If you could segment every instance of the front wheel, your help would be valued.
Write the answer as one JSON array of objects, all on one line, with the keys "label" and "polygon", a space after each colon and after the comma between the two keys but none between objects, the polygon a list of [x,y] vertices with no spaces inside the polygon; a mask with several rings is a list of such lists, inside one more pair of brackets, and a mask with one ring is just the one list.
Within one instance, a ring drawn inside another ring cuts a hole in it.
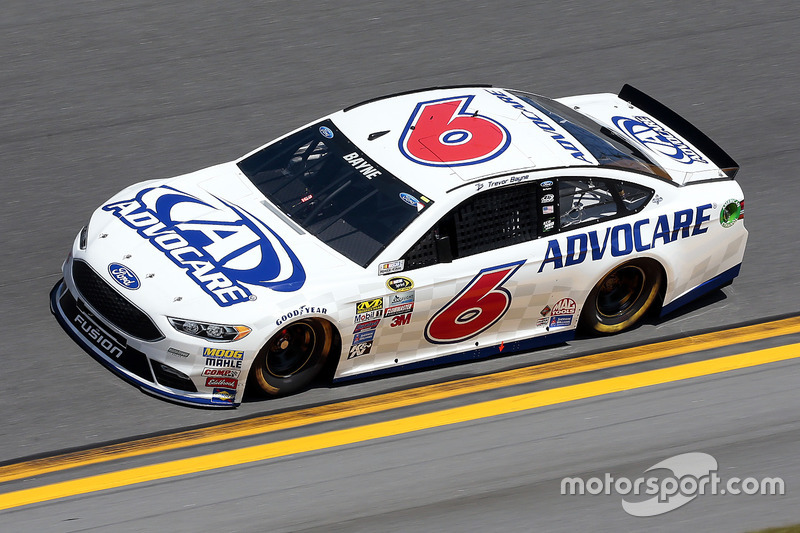
[{"label": "front wheel", "polygon": [[331,324],[325,320],[307,319],[295,322],[285,326],[274,335],[264,346],[256,357],[252,367],[251,374],[264,392],[272,396],[279,396],[293,393],[309,385],[320,372],[324,366],[331,349],[333,338],[333,332]]},{"label": "front wheel", "polygon": [[589,294],[581,316],[581,326],[585,329],[605,334],[618,333],[631,327],[648,311],[658,296],[662,282],[662,275],[660,267],[655,262],[638,260],[625,263],[615,268],[601,279]]}]

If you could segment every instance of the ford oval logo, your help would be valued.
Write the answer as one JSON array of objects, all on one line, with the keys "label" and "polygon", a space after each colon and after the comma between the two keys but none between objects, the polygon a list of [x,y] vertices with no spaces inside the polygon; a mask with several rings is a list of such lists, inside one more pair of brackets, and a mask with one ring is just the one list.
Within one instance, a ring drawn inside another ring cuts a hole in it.
[{"label": "ford oval logo", "polygon": [[124,265],[117,263],[112,263],[108,265],[108,270],[113,279],[120,285],[125,288],[131,290],[137,290],[140,286],[140,281],[134,272]]}]

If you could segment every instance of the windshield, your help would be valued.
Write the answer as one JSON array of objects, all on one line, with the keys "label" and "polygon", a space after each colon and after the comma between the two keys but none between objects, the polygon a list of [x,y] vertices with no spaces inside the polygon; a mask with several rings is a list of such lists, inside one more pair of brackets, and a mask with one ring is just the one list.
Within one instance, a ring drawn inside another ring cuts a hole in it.
[{"label": "windshield", "polygon": [[600,165],[610,166],[641,171],[667,179],[671,179],[666,171],[657,164],[648,158],[626,139],[584,115],[559,102],[545,97],[517,91],[508,91],[513,95],[547,115],[565,129],[593,155]]},{"label": "windshield", "polygon": [[364,267],[425,209],[434,202],[395,177],[369,158],[343,135],[329,119],[291,135],[240,161],[238,167],[266,197],[273,204],[304,229],[356,263]]}]

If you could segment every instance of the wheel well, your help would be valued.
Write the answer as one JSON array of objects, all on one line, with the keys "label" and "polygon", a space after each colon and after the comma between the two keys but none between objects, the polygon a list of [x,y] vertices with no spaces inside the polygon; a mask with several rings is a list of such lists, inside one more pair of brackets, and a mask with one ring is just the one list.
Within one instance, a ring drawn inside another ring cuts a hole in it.
[{"label": "wheel well", "polygon": [[[325,318],[315,317],[305,317],[301,319],[327,325],[332,335],[331,343],[325,364],[316,379],[330,382],[334,374],[341,355],[341,336],[339,331],[332,321]],[[255,380],[254,372],[256,371],[256,365],[251,365],[248,371],[247,377],[246,388],[250,388],[251,385],[258,389],[259,387]],[[275,334],[274,332],[273,335],[265,339],[255,357],[254,362],[257,361],[261,353]],[[300,320],[299,320],[286,324],[287,326]]]},{"label": "wheel well", "polygon": [[326,362],[319,376],[319,380],[329,383],[331,382],[341,359],[342,348],[341,335],[338,329],[334,323],[325,319],[317,319],[327,321],[330,325],[333,336],[331,348]]},{"label": "wheel well", "polygon": [[584,333],[588,333],[585,323],[584,316],[589,311],[587,305],[592,293],[595,289],[598,283],[615,270],[624,265],[647,265],[656,269],[660,276],[660,281],[658,292],[648,313],[652,313],[661,308],[663,304],[665,293],[666,295],[667,275],[666,270],[661,262],[654,258],[650,257],[641,257],[621,262],[608,269],[595,283],[589,291],[584,299],[579,322],[579,329],[584,331]]}]

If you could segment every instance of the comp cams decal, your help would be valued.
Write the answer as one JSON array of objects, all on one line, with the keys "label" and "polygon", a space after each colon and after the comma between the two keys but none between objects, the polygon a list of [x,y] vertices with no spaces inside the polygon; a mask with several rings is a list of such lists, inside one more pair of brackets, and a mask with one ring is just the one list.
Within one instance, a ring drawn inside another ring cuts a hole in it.
[{"label": "comp cams decal", "polygon": [[446,167],[472,165],[488,161],[497,157],[507,149],[511,141],[510,133],[502,124],[478,113],[466,111],[475,95],[466,95],[423,102],[416,105],[400,137],[399,148],[402,154],[411,161],[422,165],[438,167]]},{"label": "comp cams decal", "polygon": [[660,124],[649,117],[643,116],[629,117],[615,116],[611,119],[618,129],[635,139],[648,148],[683,164],[703,163],[709,162]]},{"label": "comp cams decal", "polygon": [[110,212],[131,228],[185,272],[187,276],[213,298],[217,304],[224,307],[255,299],[247,285],[260,286],[283,292],[296,291],[304,285],[306,274],[298,258],[283,240],[272,230],[243,209],[217,198],[210,203],[169,186],[143,189],[132,199],[105,205],[103,209]]}]

